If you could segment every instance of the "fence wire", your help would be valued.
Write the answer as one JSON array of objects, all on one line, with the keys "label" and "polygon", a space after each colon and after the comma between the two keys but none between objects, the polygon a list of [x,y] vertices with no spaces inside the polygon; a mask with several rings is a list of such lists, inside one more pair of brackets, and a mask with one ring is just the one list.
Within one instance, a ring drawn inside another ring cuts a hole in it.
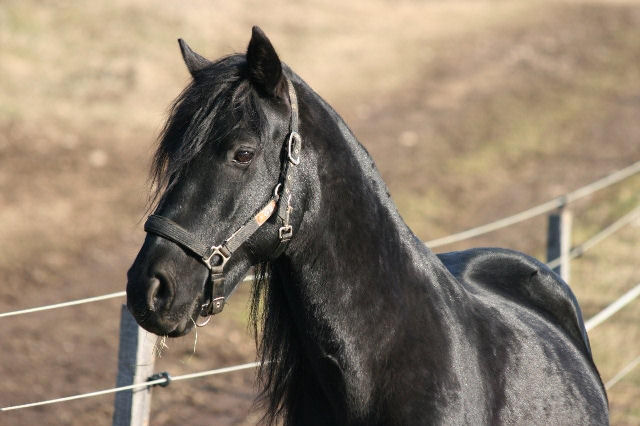
[{"label": "fence wire", "polygon": [[[640,205],[602,230],[586,241],[570,250],[569,255],[569,259],[574,259],[583,255],[587,251],[622,228],[640,217]],[[561,265],[562,258],[560,257],[547,263],[547,265],[551,270]]]},{"label": "fence wire", "polygon": [[[260,361],[217,369],[182,375],[173,377],[150,380],[140,383],[119,387],[54,399],[0,408],[0,412],[5,412],[22,409],[54,404],[93,397],[119,392],[144,388],[164,384],[168,382],[186,380],[227,373],[248,369],[255,368],[261,365]],[[624,367],[609,380],[605,384],[605,389],[609,390],[635,369],[640,363],[640,355]]]},{"label": "fence wire", "polygon": [[639,296],[640,296],[640,282],[637,285],[616,300],[589,320],[585,322],[585,328],[588,332],[604,322],[621,309]]},{"label": "fence wire", "polygon": [[[126,296],[126,291],[121,291],[108,294],[65,302],[37,307],[14,311],[4,313],[0,313],[0,318],[20,315],[32,313],[67,307],[77,305],[89,303]],[[242,282],[254,281],[254,275],[249,275],[244,278]]]},{"label": "fence wire", "polygon": [[631,362],[624,367],[615,375],[610,380],[605,383],[606,390],[610,390],[614,386],[639,365],[640,365],[640,355]]},{"label": "fence wire", "polygon": [[450,244],[483,235],[524,221],[559,208],[592,194],[598,191],[621,181],[631,176],[640,172],[640,161],[631,165],[594,182],[564,195],[555,198],[549,201],[516,214],[490,223],[444,237],[425,242],[428,247],[434,248]]},{"label": "fence wire", "polygon": [[227,373],[247,369],[254,368],[260,365],[259,361],[223,368],[188,374],[168,378],[163,378],[130,385],[70,396],[25,404],[0,408],[0,412],[10,411],[15,410],[40,406],[99,396],[123,391],[139,389],[175,381],[188,380],[196,378]]},{"label": "fence wire", "polygon": [[121,291],[113,293],[71,301],[49,305],[9,312],[4,313],[0,313],[0,318],[13,316],[55,309],[88,303],[111,299],[114,298],[122,297],[126,295],[126,291]]}]

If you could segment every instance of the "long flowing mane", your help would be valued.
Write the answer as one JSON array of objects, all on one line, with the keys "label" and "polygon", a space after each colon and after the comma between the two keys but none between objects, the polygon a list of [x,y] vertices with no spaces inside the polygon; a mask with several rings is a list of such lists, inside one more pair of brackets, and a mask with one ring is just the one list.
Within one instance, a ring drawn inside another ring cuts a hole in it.
[{"label": "long flowing mane", "polygon": [[277,418],[286,416],[286,410],[291,408],[291,404],[294,400],[293,396],[298,392],[303,392],[301,377],[304,373],[302,359],[304,355],[300,342],[292,326],[294,319],[288,308],[284,289],[288,284],[288,278],[279,273],[277,268],[271,268],[270,263],[264,263],[257,266],[251,299],[250,316],[256,342],[258,357],[261,363],[257,376],[260,391],[257,402],[265,411],[263,419],[266,424],[274,424]]}]

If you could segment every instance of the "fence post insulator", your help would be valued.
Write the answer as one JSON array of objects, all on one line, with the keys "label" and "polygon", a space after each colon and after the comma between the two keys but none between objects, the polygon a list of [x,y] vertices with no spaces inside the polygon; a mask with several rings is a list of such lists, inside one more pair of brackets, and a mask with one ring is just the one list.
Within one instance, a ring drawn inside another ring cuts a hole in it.
[{"label": "fence post insulator", "polygon": [[153,387],[157,386],[166,387],[170,384],[171,380],[171,377],[168,372],[164,371],[166,372],[157,373],[150,376],[147,380],[149,382],[158,380],[163,379],[165,379],[165,382],[159,383],[150,384],[149,387]]}]

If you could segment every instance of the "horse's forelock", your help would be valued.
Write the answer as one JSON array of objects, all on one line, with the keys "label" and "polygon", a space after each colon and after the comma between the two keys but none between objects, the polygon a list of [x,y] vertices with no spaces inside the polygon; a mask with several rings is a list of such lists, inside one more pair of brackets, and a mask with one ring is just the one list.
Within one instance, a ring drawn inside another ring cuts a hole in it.
[{"label": "horse's forelock", "polygon": [[243,55],[233,55],[221,59],[199,73],[198,78],[193,80],[174,101],[169,111],[169,117],[158,138],[158,144],[151,167],[150,179],[153,189],[149,205],[150,210],[158,202],[161,196],[182,173],[189,164],[202,150],[208,141],[219,140],[235,130],[243,122],[255,131],[261,132],[261,114],[257,111],[255,95],[251,90],[246,74],[246,61]]}]

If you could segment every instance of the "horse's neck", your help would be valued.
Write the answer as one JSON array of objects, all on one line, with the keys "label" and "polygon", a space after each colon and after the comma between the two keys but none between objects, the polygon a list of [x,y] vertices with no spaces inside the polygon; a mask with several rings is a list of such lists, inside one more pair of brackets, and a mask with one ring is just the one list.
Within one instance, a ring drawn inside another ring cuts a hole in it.
[{"label": "horse's neck", "polygon": [[[350,398],[361,398],[362,407],[366,406],[376,385],[374,375],[397,345],[411,339],[413,334],[420,334],[420,339],[430,339],[434,345],[446,344],[446,301],[456,290],[447,284],[445,268],[403,222],[389,197],[386,187],[368,154],[337,115],[324,104],[320,104],[337,126],[326,140],[304,140],[322,164],[315,170],[319,183],[312,188],[302,223],[286,252],[286,257],[274,266],[287,276],[287,299],[310,362],[316,362],[313,367],[330,376],[339,370]],[[326,129],[309,134],[326,134]],[[352,389],[357,389],[362,395],[353,395]]]}]

